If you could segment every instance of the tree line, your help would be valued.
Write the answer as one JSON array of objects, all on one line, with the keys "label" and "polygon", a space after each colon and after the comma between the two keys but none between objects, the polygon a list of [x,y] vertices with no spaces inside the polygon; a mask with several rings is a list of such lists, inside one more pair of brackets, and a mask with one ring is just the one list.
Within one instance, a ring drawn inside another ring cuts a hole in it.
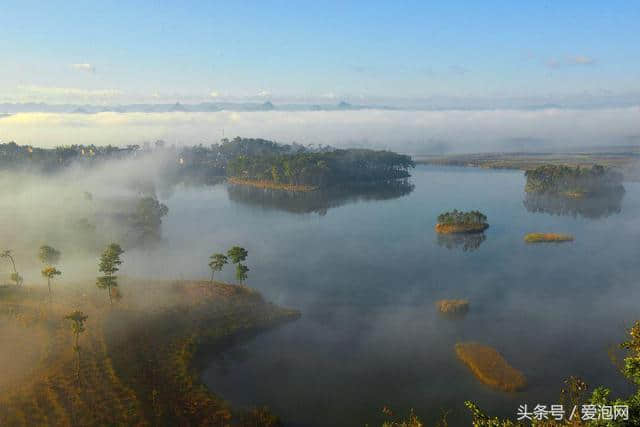
[{"label": "tree line", "polygon": [[439,214],[437,219],[439,224],[446,225],[466,225],[477,224],[479,225],[486,224],[487,216],[480,212],[481,211],[474,210],[467,212],[455,210]]},{"label": "tree line", "polygon": [[617,191],[624,190],[622,186],[623,176],[621,173],[609,168],[596,164],[590,168],[577,166],[573,167],[562,165],[543,165],[531,170],[527,170],[525,173],[526,180],[525,191],[535,193],[561,193],[565,192],[588,193],[599,193],[613,190]]}]

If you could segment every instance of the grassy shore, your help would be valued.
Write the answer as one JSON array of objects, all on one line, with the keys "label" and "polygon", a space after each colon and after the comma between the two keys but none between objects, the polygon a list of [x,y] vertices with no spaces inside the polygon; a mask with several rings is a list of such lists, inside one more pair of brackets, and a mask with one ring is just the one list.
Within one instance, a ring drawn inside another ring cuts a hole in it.
[{"label": "grassy shore", "polygon": [[[3,331],[21,338],[17,350],[28,350],[32,360],[25,364],[17,354],[4,368],[16,373],[10,378],[0,377],[0,425],[22,426],[41,425],[72,426],[117,425],[156,426],[225,425],[278,426],[277,418],[265,409],[240,411],[205,387],[199,380],[201,364],[197,359],[199,349],[220,345],[233,336],[256,332],[299,317],[298,312],[281,308],[265,301],[260,294],[246,287],[202,281],[160,281],[132,280],[122,283],[123,299],[111,307],[103,292],[93,291],[89,285],[71,290],[56,290],[51,303],[42,287],[4,288],[0,294],[0,318],[3,322]],[[80,337],[80,368],[78,377],[70,325],[62,317],[77,308],[87,314],[86,330]]]},{"label": "grassy shore", "polygon": [[442,224],[438,223],[435,227],[435,232],[444,234],[453,233],[473,233],[482,232],[490,226],[487,224],[478,224],[474,223],[466,224]]},{"label": "grassy shore", "polygon": [[231,184],[250,186],[258,188],[277,190],[291,191],[296,192],[308,192],[317,190],[317,187],[312,186],[308,185],[299,185],[282,183],[278,183],[273,181],[263,180],[258,180],[246,179],[235,177],[231,177],[226,180]]},{"label": "grassy shore", "polygon": [[573,241],[574,237],[568,234],[558,233],[527,233],[524,238],[525,242],[530,243],[557,242],[556,243]]}]

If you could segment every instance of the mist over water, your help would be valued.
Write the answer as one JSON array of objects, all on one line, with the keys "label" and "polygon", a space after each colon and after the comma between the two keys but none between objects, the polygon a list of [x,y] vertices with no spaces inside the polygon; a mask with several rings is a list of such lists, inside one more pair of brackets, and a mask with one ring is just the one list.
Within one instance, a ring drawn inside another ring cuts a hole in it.
[{"label": "mist over water", "polygon": [[411,154],[436,154],[496,151],[531,151],[566,150],[586,147],[636,144],[640,142],[640,108],[632,107],[583,109],[555,108],[536,109],[434,110],[382,110],[370,109],[351,111],[278,111],[254,112],[230,111],[206,112],[130,113],[105,112],[92,114],[55,113],[20,113],[0,117],[0,140],[47,147],[72,144],[120,145],[135,144],[162,139],[171,144],[209,144],[217,142],[223,135],[267,138],[285,143],[320,144],[346,148],[361,147],[391,150]]},{"label": "mist over water", "polygon": [[[413,408],[430,423],[436,420],[444,409],[453,411],[448,418],[456,425],[468,419],[462,402],[470,398],[492,413],[514,417],[519,404],[557,404],[564,379],[574,374],[583,377],[591,386],[605,385],[624,395],[629,387],[609,358],[609,349],[624,339],[625,330],[637,317],[638,278],[639,186],[628,182],[619,209],[597,217],[529,211],[525,206],[523,173],[449,168],[418,167],[413,174],[414,191],[395,200],[363,201],[329,209],[325,215],[290,213],[227,198],[224,186],[208,191],[181,192],[168,202],[175,215],[168,218],[167,240],[187,251],[206,252],[205,248],[225,248],[237,241],[249,249],[250,284],[277,303],[303,310],[301,320],[242,342],[224,353],[212,354],[204,379],[215,392],[242,405],[268,405],[290,425],[358,425],[379,423],[382,405],[390,405],[397,414]],[[454,344],[461,341],[475,341],[495,347],[515,367],[525,372],[529,385],[523,392],[510,393],[497,392],[479,383],[454,354]],[[443,245],[432,230],[438,212],[454,208],[483,210],[491,225],[476,248],[465,251],[461,245]],[[444,298],[468,298],[472,310],[462,319],[443,318],[436,313],[435,301]],[[523,235],[535,231],[569,232],[577,237],[574,243],[559,245],[525,245]],[[206,274],[205,262],[193,260],[193,268]],[[189,226],[174,229],[175,221]]]},{"label": "mist over water", "polygon": [[[96,280],[96,258],[104,244],[127,234],[127,228],[107,215],[120,202],[151,194],[170,208],[162,223],[160,240],[151,245],[128,244],[120,273],[125,277],[176,279],[208,278],[208,255],[239,245],[248,249],[249,284],[275,303],[302,311],[302,319],[251,338],[240,340],[227,351],[202,355],[208,366],[202,378],[215,393],[239,405],[268,405],[289,425],[304,426],[380,424],[383,404],[400,414],[412,408],[430,424],[446,409],[454,426],[468,419],[463,400],[471,399],[494,415],[514,416],[519,404],[557,404],[563,379],[576,374],[593,386],[604,385],[623,395],[629,388],[607,353],[625,337],[625,328],[637,319],[640,192],[639,183],[625,183],[626,192],[594,201],[568,203],[525,196],[523,172],[417,166],[408,182],[390,186],[349,188],[285,197],[281,193],[226,186],[190,186],[163,182],[157,171],[164,160],[150,157],[144,167],[132,167],[127,161],[110,162],[94,170],[71,169],[59,175],[44,176],[25,173],[2,177],[2,244],[13,249],[27,284],[43,285],[35,255],[40,244],[48,243],[62,250],[60,286],[70,287],[79,280]],[[496,347],[511,365],[523,371],[530,385],[522,392],[507,394],[483,386],[456,357],[453,346],[459,341],[475,341]],[[438,213],[452,209],[481,209],[491,225],[482,238],[450,240],[437,237],[433,229]],[[525,245],[523,235],[535,231],[573,233],[576,242],[558,245]],[[465,318],[444,318],[436,312],[435,301],[445,298],[466,298],[472,306]],[[86,218],[97,226],[94,234],[78,234],[76,221]],[[228,267],[216,278],[233,283],[233,269]]]}]

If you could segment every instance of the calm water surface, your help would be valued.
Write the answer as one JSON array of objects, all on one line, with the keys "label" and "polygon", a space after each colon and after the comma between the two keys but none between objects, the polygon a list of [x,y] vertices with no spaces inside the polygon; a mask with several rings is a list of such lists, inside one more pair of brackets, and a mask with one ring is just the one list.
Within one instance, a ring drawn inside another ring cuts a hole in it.
[{"label": "calm water surface", "polygon": [[[203,380],[218,394],[239,405],[268,405],[291,426],[380,425],[382,405],[389,405],[397,414],[413,409],[428,422],[433,422],[447,409],[451,425],[466,425],[469,417],[462,403],[470,398],[492,414],[514,416],[519,404],[557,404],[564,378],[576,374],[592,385],[603,384],[625,393],[630,389],[609,358],[609,349],[624,338],[626,327],[639,318],[640,186],[627,182],[625,195],[585,205],[525,200],[523,173],[423,166],[415,168],[411,182],[416,188],[355,196],[318,195],[322,200],[274,200],[258,193],[236,191],[223,186],[175,191],[167,201],[171,212],[165,222],[166,253],[179,259],[182,266],[178,273],[164,263],[155,269],[190,276],[194,270],[207,277],[207,255],[239,243],[249,250],[249,285],[262,291],[269,300],[303,311],[301,319],[232,346],[222,353],[212,354]],[[453,345],[462,341],[475,341],[496,347],[514,367],[524,371],[530,385],[521,393],[505,393],[483,386],[456,358]],[[487,214],[491,225],[484,237],[471,241],[439,240],[432,228],[439,212],[452,209],[478,209]],[[574,243],[555,245],[524,245],[523,234],[534,231],[569,232],[577,237]],[[471,301],[471,312],[459,319],[441,318],[433,304],[441,298],[465,298]],[[220,277],[232,281],[232,267]]]}]

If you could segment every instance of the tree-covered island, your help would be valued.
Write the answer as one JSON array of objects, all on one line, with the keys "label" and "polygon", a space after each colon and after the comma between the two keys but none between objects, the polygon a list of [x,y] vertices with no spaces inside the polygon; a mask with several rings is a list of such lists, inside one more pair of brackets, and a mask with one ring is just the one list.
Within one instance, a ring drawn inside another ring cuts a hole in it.
[{"label": "tree-covered island", "polygon": [[573,198],[578,198],[612,192],[624,192],[622,184],[623,175],[615,170],[596,164],[590,168],[577,166],[573,167],[562,165],[544,165],[525,172],[526,181],[525,192],[530,193],[536,193],[555,194]]},{"label": "tree-covered island", "polygon": [[262,139],[236,137],[231,140],[224,138],[217,144],[186,146],[168,145],[162,141],[140,145],[98,147],[93,145],[70,145],[49,149],[18,145],[14,142],[0,144],[0,169],[15,170],[27,169],[47,173],[54,173],[73,165],[92,168],[106,161],[129,159],[135,162],[151,155],[155,156],[157,168],[168,182],[190,182],[213,183],[226,178],[232,184],[249,185],[265,188],[304,191],[336,185],[393,181],[410,177],[409,169],[416,167],[410,156],[398,154],[393,152],[364,149],[338,149],[327,146],[305,146],[298,144],[282,144]]},{"label": "tree-covered island", "polygon": [[435,227],[436,232],[441,233],[468,233],[481,232],[490,226],[488,225],[486,215],[476,210],[466,212],[455,210],[443,213],[438,216],[438,222]]}]

